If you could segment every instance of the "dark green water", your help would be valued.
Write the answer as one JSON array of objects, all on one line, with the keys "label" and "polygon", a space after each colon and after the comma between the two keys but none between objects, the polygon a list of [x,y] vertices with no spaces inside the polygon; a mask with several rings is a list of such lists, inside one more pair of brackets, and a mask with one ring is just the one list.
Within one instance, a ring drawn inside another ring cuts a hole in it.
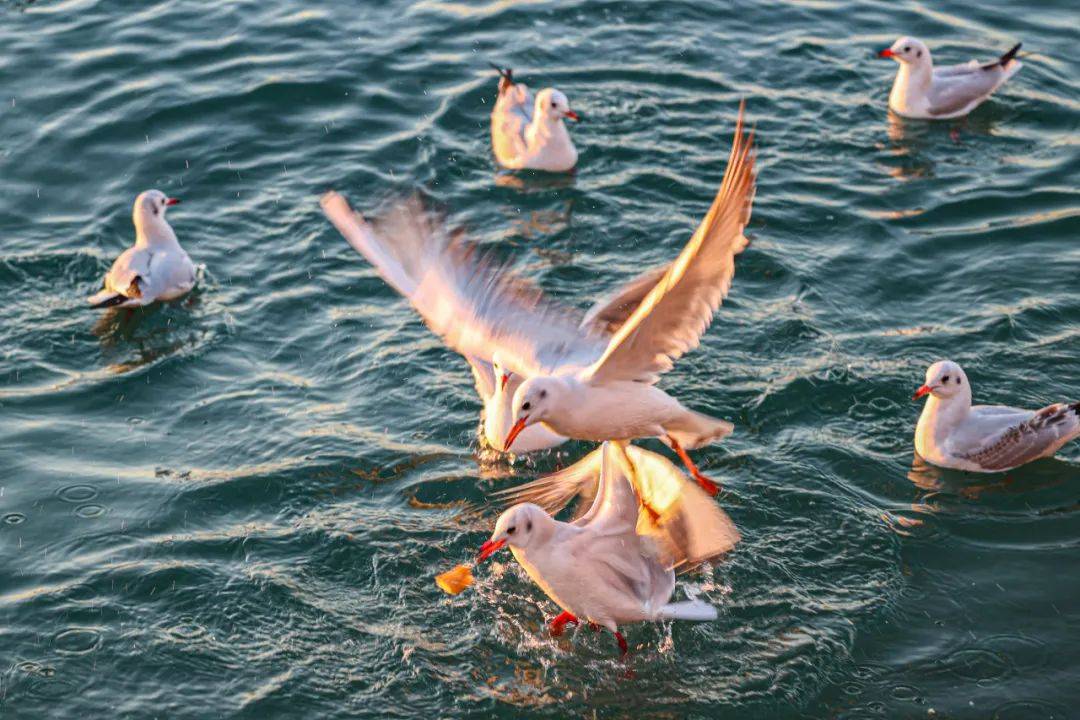
[{"label": "dark green water", "polygon": [[[964,363],[981,399],[1032,406],[1080,396],[1080,297],[1077,13],[1075,3],[967,3],[413,2],[0,2],[0,718],[533,717],[921,718],[1065,718],[1080,713],[1080,446],[1008,475],[982,477],[913,467],[914,391],[929,361],[944,356]],[[741,257],[732,293],[702,345],[662,382],[677,398],[738,425],[729,441],[698,453],[745,539],[726,565],[686,579],[722,609],[715,624],[630,627],[635,679],[625,679],[610,637],[581,632],[553,642],[541,626],[556,610],[510,563],[485,572],[477,588],[450,600],[434,587],[433,575],[472,555],[495,519],[488,492],[572,461],[589,448],[580,442],[516,467],[477,461],[477,402],[466,365],[443,348],[321,217],[317,196],[335,186],[363,209],[418,185],[555,295],[578,304],[679,250],[720,183],[739,97],[759,130],[761,169],[749,250]],[[895,66],[872,55],[904,31],[927,38],[940,60],[958,62],[1025,41],[1025,69],[965,123],[889,123],[884,107]],[[172,225],[206,277],[190,300],[129,314],[95,315],[80,304],[131,237],[131,200],[149,186],[183,198]],[[588,120],[573,130],[583,155],[576,178],[498,175],[490,159],[486,124],[495,84],[486,60],[512,64],[531,85],[558,85]]]}]

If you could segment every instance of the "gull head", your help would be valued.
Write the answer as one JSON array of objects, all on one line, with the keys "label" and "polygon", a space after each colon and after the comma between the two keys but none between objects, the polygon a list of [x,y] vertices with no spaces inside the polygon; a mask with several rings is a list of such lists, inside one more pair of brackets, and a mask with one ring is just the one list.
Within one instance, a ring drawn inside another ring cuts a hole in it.
[{"label": "gull head", "polygon": [[552,123],[567,119],[575,121],[580,121],[579,115],[570,109],[568,98],[559,90],[552,88],[547,88],[540,91],[536,96],[534,112],[536,116],[543,117]]},{"label": "gull head", "polygon": [[490,539],[481,546],[477,559],[479,561],[485,560],[500,549],[507,545],[521,549],[527,548],[540,534],[540,530],[547,527],[550,522],[550,516],[540,507],[531,503],[523,503],[514,506],[503,512],[498,519]]},{"label": "gull head", "polygon": [[495,352],[492,357],[492,365],[496,385],[500,391],[505,391],[509,382],[511,381],[513,374],[505,365],[502,361],[498,352]]},{"label": "gull head", "polygon": [[934,363],[926,370],[925,382],[914,394],[913,399],[918,399],[925,396],[930,395],[940,400],[946,400],[956,397],[966,397],[970,400],[970,386],[963,370],[957,363],[947,360],[943,360]]},{"label": "gull head", "polygon": [[900,63],[915,66],[930,65],[930,52],[926,45],[918,39],[909,36],[905,36],[898,39],[888,48],[882,50],[878,53],[878,57],[891,58]]},{"label": "gull head", "polygon": [[512,405],[512,415],[514,422],[504,442],[504,452],[508,450],[519,434],[527,427],[547,419],[556,400],[561,397],[560,393],[564,390],[563,384],[557,378],[540,376],[525,380],[517,389],[514,395]]},{"label": "gull head", "polygon": [[139,233],[146,236],[154,236],[165,230],[172,231],[165,218],[166,212],[169,207],[178,204],[180,200],[169,197],[159,190],[151,189],[143,192],[137,196],[133,208],[133,221],[136,228]]}]

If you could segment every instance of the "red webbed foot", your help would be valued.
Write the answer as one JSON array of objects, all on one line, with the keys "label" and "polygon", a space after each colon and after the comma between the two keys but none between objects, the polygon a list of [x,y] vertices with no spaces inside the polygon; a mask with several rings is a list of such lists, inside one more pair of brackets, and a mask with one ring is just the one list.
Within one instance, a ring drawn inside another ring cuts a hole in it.
[{"label": "red webbed foot", "polygon": [[563,611],[562,613],[550,622],[549,627],[550,633],[552,637],[560,637],[564,631],[565,627],[568,623],[578,624],[578,618],[567,611]]}]

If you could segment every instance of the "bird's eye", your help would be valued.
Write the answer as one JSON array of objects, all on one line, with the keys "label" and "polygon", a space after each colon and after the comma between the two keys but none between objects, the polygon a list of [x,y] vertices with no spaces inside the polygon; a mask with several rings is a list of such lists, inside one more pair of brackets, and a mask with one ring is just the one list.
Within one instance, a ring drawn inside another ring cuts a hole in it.
[{"label": "bird's eye", "polygon": [[526,402],[522,405],[522,409],[527,411],[531,409],[531,404],[530,402]]},{"label": "bird's eye", "polygon": [[557,104],[555,100],[552,100],[551,103],[551,107],[553,108],[557,107]]},{"label": "bird's eye", "polygon": [[956,379],[956,384],[961,384],[961,378],[958,376]]},{"label": "bird's eye", "polygon": [[905,46],[902,51],[906,53],[910,51],[910,46]]},{"label": "bird's eye", "polygon": [[950,378],[950,376],[949,375],[945,375],[942,379],[943,384],[944,383],[948,383]]},{"label": "bird's eye", "polygon": [[527,522],[526,528],[527,532],[531,532],[532,528],[532,524],[531,520]]},{"label": "bird's eye", "polygon": [[540,399],[546,398],[547,394],[547,390],[541,390],[539,394]]},{"label": "bird's eye", "polygon": [[516,526],[512,526],[508,528],[507,529],[507,533],[508,535],[512,535],[514,534],[516,530]]}]

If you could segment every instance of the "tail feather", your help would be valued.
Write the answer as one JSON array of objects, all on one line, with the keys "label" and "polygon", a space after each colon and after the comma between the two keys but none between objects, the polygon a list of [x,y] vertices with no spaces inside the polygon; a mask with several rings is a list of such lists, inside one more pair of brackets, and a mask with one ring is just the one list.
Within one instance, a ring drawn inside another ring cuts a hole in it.
[{"label": "tail feather", "polygon": [[999,60],[999,64],[1004,67],[1015,58],[1023,43],[1018,43],[1001,56]]},{"label": "tail feather", "polygon": [[682,620],[704,622],[716,620],[718,616],[718,610],[713,606],[700,600],[691,600],[667,604],[661,608],[658,615],[659,619],[669,620]]},{"label": "tail feather", "polygon": [[734,429],[733,424],[727,421],[721,420],[702,413],[688,410],[686,415],[674,424],[665,427],[666,431],[685,449],[695,449],[718,441],[731,434]]}]

